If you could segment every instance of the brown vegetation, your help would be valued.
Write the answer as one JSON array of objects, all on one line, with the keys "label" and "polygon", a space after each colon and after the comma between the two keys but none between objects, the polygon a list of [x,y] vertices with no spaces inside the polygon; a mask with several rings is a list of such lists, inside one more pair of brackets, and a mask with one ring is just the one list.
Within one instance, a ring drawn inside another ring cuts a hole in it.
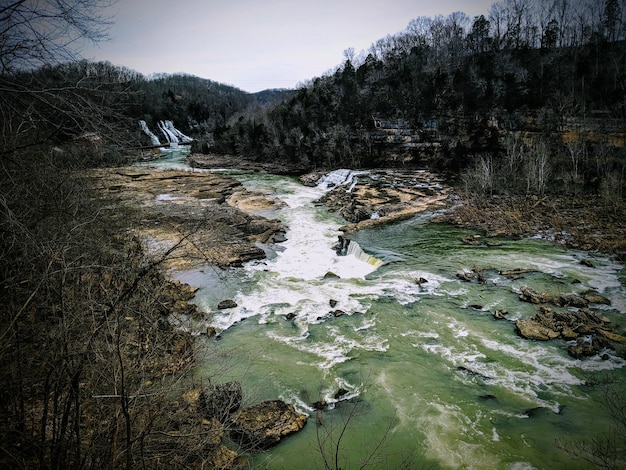
[{"label": "brown vegetation", "polygon": [[435,219],[438,222],[450,223],[462,227],[484,230],[486,237],[517,237],[541,235],[545,238],[561,243],[568,247],[588,251],[599,251],[614,255],[622,260],[626,259],[626,204],[608,204],[601,197],[587,196],[574,197],[556,196],[545,197],[529,196],[498,196],[490,197],[467,193],[461,197],[461,202],[449,211]]}]

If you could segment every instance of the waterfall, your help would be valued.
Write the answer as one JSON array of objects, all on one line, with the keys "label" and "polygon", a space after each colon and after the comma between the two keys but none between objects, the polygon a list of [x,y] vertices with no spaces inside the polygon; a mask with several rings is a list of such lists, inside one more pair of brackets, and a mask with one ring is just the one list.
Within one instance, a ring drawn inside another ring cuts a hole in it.
[{"label": "waterfall", "polygon": [[140,127],[145,134],[151,139],[152,145],[157,146],[161,145],[161,144],[158,138],[153,132],[149,130],[145,121],[141,120],[139,122]]},{"label": "waterfall", "polygon": [[339,236],[339,243],[336,248],[338,256],[353,256],[357,259],[372,266],[375,270],[376,269],[385,263],[381,260],[364,252],[359,244],[355,241],[346,238],[342,236]]},{"label": "waterfall", "polygon": [[168,129],[163,121],[159,121],[158,126],[159,128],[166,138],[170,146],[170,148],[174,148],[178,147],[179,141],[175,134]]},{"label": "waterfall", "polygon": [[350,184],[350,187],[346,190],[350,193],[356,184],[357,176],[370,173],[367,171],[357,171],[346,169],[338,169],[326,174],[317,181],[317,187],[323,190],[327,191],[337,186],[344,186]]},{"label": "waterfall", "polygon": [[184,134],[180,131],[174,127],[173,122],[170,120],[167,120],[163,121],[163,126],[168,130],[171,135],[173,135],[184,144],[190,143],[194,140],[193,139]]}]

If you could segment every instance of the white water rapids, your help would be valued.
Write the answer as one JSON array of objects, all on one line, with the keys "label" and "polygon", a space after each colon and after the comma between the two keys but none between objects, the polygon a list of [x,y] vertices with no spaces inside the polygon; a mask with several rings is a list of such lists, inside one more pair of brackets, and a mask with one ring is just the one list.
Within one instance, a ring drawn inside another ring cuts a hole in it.
[{"label": "white water rapids", "polygon": [[[589,465],[556,448],[555,439],[573,440],[597,437],[609,428],[611,421],[602,403],[602,391],[585,385],[589,373],[603,371],[623,380],[626,362],[613,349],[584,360],[570,358],[565,341],[535,342],[517,337],[513,321],[536,314],[536,307],[517,299],[522,285],[559,294],[595,289],[613,303],[601,308],[615,323],[622,322],[626,309],[623,267],[604,256],[568,250],[540,240],[505,241],[502,247],[471,247],[460,241],[473,233],[428,222],[428,215],[358,233],[343,256],[337,255],[338,227],[345,222],[314,202],[330,187],[338,184],[348,190],[359,173],[343,170],[321,180],[318,187],[305,187],[292,178],[237,172],[231,174],[250,188],[273,189],[286,206],[267,216],[281,219],[288,228],[286,242],[266,248],[269,258],[220,272],[208,267],[180,273],[176,277],[198,287],[197,304],[208,314],[208,322],[186,324],[200,334],[210,325],[219,332],[218,339],[206,339],[205,374],[214,378],[224,351],[232,358],[226,372],[222,368],[218,380],[240,380],[254,401],[281,398],[311,416],[305,429],[257,459],[258,468],[324,468],[316,443],[317,421],[337,426],[355,403],[360,407],[342,441],[342,468],[356,468],[381,439],[388,438],[383,459],[370,468],[398,468],[409,454],[419,457],[414,469],[434,464],[439,468],[498,469],[554,468],[586,469]],[[487,269],[484,284],[461,282],[454,274],[478,266]],[[497,271],[523,268],[537,270],[521,279],[510,280]],[[217,310],[217,304],[228,297],[238,304],[234,309]],[[506,320],[494,320],[491,313],[498,308],[509,310]],[[332,405],[318,415],[312,404],[319,399]],[[580,264],[581,259],[591,259],[595,268]],[[348,392],[340,399],[334,397],[339,388]],[[162,166],[172,167],[177,164],[165,161]]]}]

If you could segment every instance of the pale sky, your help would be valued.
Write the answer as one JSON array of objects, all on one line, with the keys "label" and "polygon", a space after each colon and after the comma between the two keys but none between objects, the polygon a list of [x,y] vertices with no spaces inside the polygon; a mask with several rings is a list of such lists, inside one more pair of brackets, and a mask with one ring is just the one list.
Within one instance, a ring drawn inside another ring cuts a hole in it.
[{"label": "pale sky", "polygon": [[367,49],[377,40],[404,30],[412,19],[422,16],[433,17],[439,14],[446,16],[455,11],[465,12],[470,18],[487,12],[495,0],[189,0],[120,0],[113,8],[105,13],[114,17],[109,40],[94,47],[87,47],[81,53],[86,59],[109,61],[115,65],[128,67],[143,74],[183,72],[233,86],[249,92],[272,88],[295,88],[297,84],[322,75],[344,61],[343,51],[353,47],[356,54]]}]

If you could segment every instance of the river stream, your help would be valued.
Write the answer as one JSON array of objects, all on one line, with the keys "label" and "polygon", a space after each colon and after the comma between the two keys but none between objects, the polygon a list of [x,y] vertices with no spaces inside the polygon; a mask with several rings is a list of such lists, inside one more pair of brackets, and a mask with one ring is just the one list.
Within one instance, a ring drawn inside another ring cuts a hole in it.
[{"label": "river stream", "polygon": [[[199,332],[214,326],[220,336],[207,340],[202,372],[217,381],[241,380],[250,404],[279,397],[310,416],[306,428],[253,460],[258,468],[285,469],[325,468],[324,457],[344,469],[359,468],[373,455],[369,468],[428,468],[515,469],[590,468],[589,464],[571,457],[557,446],[557,440],[568,443],[606,433],[612,423],[602,403],[602,391],[586,384],[588,374],[599,372],[624,379],[626,362],[610,349],[605,355],[579,360],[568,356],[564,340],[540,342],[526,340],[516,335],[514,321],[537,314],[537,307],[517,299],[522,285],[555,294],[578,293],[591,288],[612,300],[602,311],[615,323],[623,323],[626,305],[623,267],[604,256],[569,250],[541,239],[503,240],[501,247],[469,246],[461,240],[476,233],[430,222],[431,214],[423,214],[408,220],[359,232],[349,238],[356,242],[344,257],[337,254],[338,228],[346,222],[314,202],[326,191],[321,187],[305,187],[294,178],[228,171],[250,189],[271,188],[286,207],[264,215],[282,220],[288,228],[286,242],[266,249],[269,258],[226,270],[205,267],[178,273],[177,278],[199,288],[195,302],[210,315],[208,323],[191,325]],[[483,267],[487,282],[462,282],[455,273]],[[510,269],[536,270],[514,281],[498,273]],[[218,302],[233,298],[238,307],[218,311]],[[492,314],[497,309],[509,310],[504,320],[495,320]],[[181,166],[177,159],[168,159],[162,166]],[[314,402],[325,402],[325,410],[315,410]],[[593,268],[580,263],[582,259],[592,261]]]}]

